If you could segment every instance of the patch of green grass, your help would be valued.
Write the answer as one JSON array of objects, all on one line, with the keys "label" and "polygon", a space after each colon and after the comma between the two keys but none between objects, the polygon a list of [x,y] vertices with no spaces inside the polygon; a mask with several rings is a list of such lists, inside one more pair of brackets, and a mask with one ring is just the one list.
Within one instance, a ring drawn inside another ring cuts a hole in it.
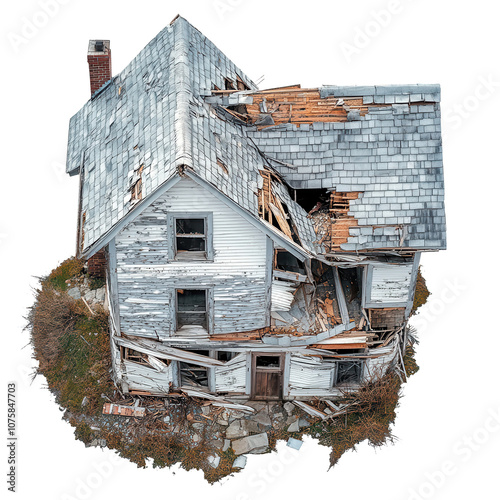
[{"label": "patch of green grass", "polygon": [[43,280],[44,284],[49,285],[55,289],[63,291],[67,290],[68,286],[66,281],[75,277],[83,273],[83,260],[72,257],[61,263],[57,268],[53,270],[45,280]]},{"label": "patch of green grass", "polygon": [[106,285],[105,284],[106,282],[105,278],[90,277],[89,280],[89,286],[90,290],[95,290],[101,288]]}]

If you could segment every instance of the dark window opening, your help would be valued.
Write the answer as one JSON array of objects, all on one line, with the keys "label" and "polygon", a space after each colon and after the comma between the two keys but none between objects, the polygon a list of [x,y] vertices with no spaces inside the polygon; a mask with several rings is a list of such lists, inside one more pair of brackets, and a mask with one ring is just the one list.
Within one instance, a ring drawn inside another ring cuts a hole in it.
[{"label": "dark window opening", "polygon": [[177,331],[184,326],[194,325],[199,326],[207,330],[207,315],[206,290],[178,289],[177,292]]},{"label": "dark window opening", "polygon": [[227,109],[235,112],[239,115],[243,115],[238,117],[246,121],[247,109],[247,108],[245,104],[239,104],[237,105],[230,105],[225,108]]},{"label": "dark window opening", "polygon": [[257,356],[256,359],[256,367],[263,368],[280,368],[280,356]]},{"label": "dark window opening", "polygon": [[181,385],[201,386],[208,387],[208,373],[207,368],[198,365],[181,362],[180,365]]},{"label": "dark window opening", "polygon": [[328,211],[329,209],[330,192],[326,189],[295,189],[291,194],[292,198],[307,212],[316,211]]},{"label": "dark window opening", "polygon": [[306,275],[305,269],[303,263],[290,253],[285,250],[276,250],[276,255],[275,268],[281,270],[296,273],[302,274]]},{"label": "dark window opening", "polygon": [[339,361],[337,364],[337,373],[336,382],[337,384],[350,383],[358,383],[361,379],[362,365],[360,360],[354,360],[352,361]]},{"label": "dark window opening", "polygon": [[149,366],[147,359],[147,355],[135,350],[131,349],[132,348],[121,347],[122,358],[128,361],[134,362],[143,365]]},{"label": "dark window opening", "polygon": [[217,351],[217,358],[218,360],[223,362],[227,362],[234,358],[235,357],[237,353],[228,351]]},{"label": "dark window opening", "polygon": [[[206,220],[202,218],[180,218],[175,220],[175,238],[176,246],[175,250],[176,258],[186,258],[194,256],[206,257],[207,243]],[[186,254],[190,252],[195,254]]]}]

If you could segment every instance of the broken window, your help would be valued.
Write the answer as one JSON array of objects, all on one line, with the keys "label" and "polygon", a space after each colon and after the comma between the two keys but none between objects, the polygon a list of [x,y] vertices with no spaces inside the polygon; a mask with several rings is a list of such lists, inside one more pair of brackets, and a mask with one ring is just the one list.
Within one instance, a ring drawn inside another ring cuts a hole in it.
[{"label": "broken window", "polygon": [[305,275],[306,273],[303,263],[299,261],[296,257],[289,252],[285,250],[276,249],[275,262],[274,268],[280,270],[301,274]]},{"label": "broken window", "polygon": [[236,354],[235,352],[225,351],[217,351],[217,358],[218,360],[223,362],[227,362],[234,358]]},{"label": "broken window", "polygon": [[208,330],[207,311],[207,290],[185,289],[177,289],[176,292],[177,297],[176,306],[176,310],[177,330],[178,330],[185,326],[196,325]]},{"label": "broken window", "polygon": [[362,369],[362,361],[358,360],[337,361],[336,384],[358,383],[361,379]]},{"label": "broken window", "polygon": [[173,253],[172,257],[176,260],[210,260],[213,255],[211,234],[212,220],[212,214],[204,213],[198,213],[186,215],[178,216],[174,214],[171,215],[172,219],[170,226],[173,233]]},{"label": "broken window", "polygon": [[280,368],[280,361],[281,357],[279,356],[268,356],[258,355],[260,356],[256,356],[256,367],[269,368]]}]

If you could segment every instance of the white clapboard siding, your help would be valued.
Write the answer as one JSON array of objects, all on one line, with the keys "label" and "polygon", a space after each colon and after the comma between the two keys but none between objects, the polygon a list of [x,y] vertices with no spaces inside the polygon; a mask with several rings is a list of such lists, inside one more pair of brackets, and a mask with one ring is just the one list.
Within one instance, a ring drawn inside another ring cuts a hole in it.
[{"label": "white clapboard siding", "polygon": [[330,389],[332,382],[332,374],[335,368],[334,363],[324,363],[319,359],[301,355],[292,354],[291,358],[290,373],[290,389]]},{"label": "white clapboard siding", "polygon": [[215,388],[216,392],[244,392],[246,385],[246,353],[240,353],[223,366],[214,367],[215,373]]},{"label": "white clapboard siding", "polygon": [[272,283],[271,294],[271,311],[289,311],[292,303],[294,299],[294,293],[297,285],[287,282],[274,279]]},{"label": "white clapboard siding", "polygon": [[156,394],[164,394],[169,392],[169,385],[171,381],[173,384],[173,367],[174,363],[170,363],[166,370],[161,372],[149,367],[125,360],[123,360],[124,369],[124,379],[128,384],[129,390],[134,390],[147,391]]},{"label": "white clapboard siding", "polygon": [[[125,333],[152,338],[165,338],[174,334],[172,324],[174,316],[175,288],[186,286],[212,287],[214,299],[213,307],[214,333],[227,333],[257,329],[267,326],[266,293],[266,236],[226,205],[190,179],[183,179],[145,210],[141,215],[126,226],[116,237],[117,271],[121,330]],[[211,212],[213,216],[213,232],[214,262],[184,261],[168,262],[168,250],[171,242],[167,241],[167,216],[168,212]]]},{"label": "white clapboard siding", "polygon": [[383,355],[376,358],[368,359],[366,362],[366,368],[364,371],[363,379],[367,380],[373,377],[380,377],[384,375],[397,359],[395,359],[398,355],[397,342],[392,344],[383,348],[372,350],[372,353],[378,353]]},{"label": "white clapboard siding", "polygon": [[374,264],[373,268],[371,292],[371,303],[399,303],[406,304],[409,296],[412,268],[412,264],[398,265],[378,265]]}]

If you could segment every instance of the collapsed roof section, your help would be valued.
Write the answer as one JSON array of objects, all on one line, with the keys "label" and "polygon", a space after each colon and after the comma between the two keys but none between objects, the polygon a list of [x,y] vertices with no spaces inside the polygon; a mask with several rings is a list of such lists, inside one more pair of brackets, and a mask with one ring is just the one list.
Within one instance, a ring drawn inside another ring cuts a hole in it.
[{"label": "collapsed roof section", "polygon": [[[95,251],[114,227],[139,205],[146,206],[156,191],[187,169],[212,186],[247,213],[302,248],[306,254],[318,257],[341,251],[386,250],[390,249],[437,250],[445,247],[444,195],[440,130],[439,87],[434,85],[371,87],[324,87],[320,89],[301,89],[297,86],[258,92],[254,83],[205,37],[180,16],[155,37],[124,70],[94,94],[89,102],[70,121],[67,170],[71,175],[81,173],[79,252],[85,254]],[[320,190],[328,191],[327,198],[309,213],[295,201],[302,190]]]},{"label": "collapsed roof section", "polygon": [[299,190],[323,189],[339,193],[358,193],[357,197],[351,197],[345,216],[353,219],[347,230],[347,239],[333,244],[332,251],[355,251],[406,248],[424,250],[442,249],[446,248],[443,170],[440,119],[440,89],[438,85],[393,85],[389,86],[342,87],[328,85],[319,89],[302,89],[296,86],[275,89],[232,93],[216,92],[209,100],[212,104],[226,107],[247,126],[246,132],[269,160],[273,167],[292,188]]}]

